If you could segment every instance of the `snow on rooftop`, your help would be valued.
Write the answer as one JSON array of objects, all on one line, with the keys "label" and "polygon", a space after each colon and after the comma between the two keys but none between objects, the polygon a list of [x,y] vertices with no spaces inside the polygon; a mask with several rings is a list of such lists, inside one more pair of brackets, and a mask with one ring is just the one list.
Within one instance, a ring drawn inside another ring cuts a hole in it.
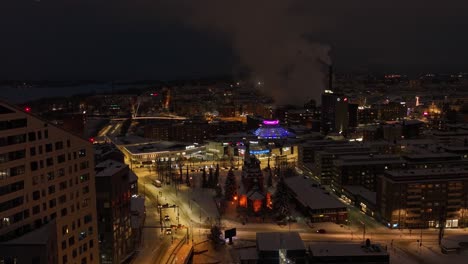
[{"label": "snow on rooftop", "polygon": [[460,176],[464,175],[468,178],[468,168],[442,168],[440,169],[422,169],[406,170],[400,171],[401,170],[390,171],[386,171],[387,175],[394,177],[417,176],[440,176],[444,178],[449,178],[450,175],[455,175]]},{"label": "snow on rooftop", "polygon": [[294,197],[304,205],[311,209],[340,208],[345,208],[347,207],[333,196],[329,194],[324,190],[319,187],[313,186],[313,182],[309,179],[299,176],[285,178],[284,180],[287,186],[296,194]]},{"label": "snow on rooftop", "polygon": [[376,192],[373,192],[367,189],[362,186],[354,185],[347,185],[343,186],[344,189],[355,195],[359,195],[368,201],[374,204],[375,206],[376,202]]},{"label": "snow on rooftop", "polygon": [[314,243],[309,245],[309,250],[310,248],[312,256],[355,256],[378,255],[388,255],[388,252],[384,249],[378,244],[371,245],[370,247],[365,247],[364,245],[355,243]]},{"label": "snow on rooftop", "polygon": [[136,145],[129,146],[125,146],[125,147],[129,152],[134,154],[143,153],[163,152],[166,151],[184,151],[188,148],[187,147],[192,145],[193,144],[171,141],[157,141],[159,142],[148,143]]},{"label": "snow on rooftop", "polygon": [[258,260],[258,256],[257,249],[255,248],[242,248],[238,250],[238,252],[240,260]]},{"label": "snow on rooftop", "polygon": [[257,247],[258,251],[276,251],[280,249],[293,250],[306,250],[305,246],[298,232],[265,232],[261,233],[256,233]]},{"label": "snow on rooftop", "polygon": [[128,167],[127,165],[117,161],[113,160],[106,160],[96,165],[96,169],[98,169],[98,172],[96,173],[96,177],[102,177],[111,176],[120,171]]}]

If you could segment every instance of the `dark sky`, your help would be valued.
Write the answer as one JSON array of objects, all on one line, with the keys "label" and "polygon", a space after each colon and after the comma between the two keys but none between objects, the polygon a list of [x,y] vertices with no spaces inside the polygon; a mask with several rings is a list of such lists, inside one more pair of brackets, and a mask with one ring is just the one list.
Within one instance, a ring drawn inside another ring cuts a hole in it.
[{"label": "dark sky", "polygon": [[[270,43],[280,38],[291,30],[325,46],[331,46],[330,56],[336,68],[343,70],[370,69],[375,70],[433,71],[468,70],[468,1],[410,0],[374,1],[367,0],[339,1],[290,0],[287,6],[274,4],[275,0],[243,1],[181,0],[0,0],[0,79],[127,79],[169,79],[229,73],[244,63],[251,64],[246,58],[242,48],[251,33],[249,24],[263,23],[261,29]],[[266,44],[253,39],[253,45],[260,49]]]}]

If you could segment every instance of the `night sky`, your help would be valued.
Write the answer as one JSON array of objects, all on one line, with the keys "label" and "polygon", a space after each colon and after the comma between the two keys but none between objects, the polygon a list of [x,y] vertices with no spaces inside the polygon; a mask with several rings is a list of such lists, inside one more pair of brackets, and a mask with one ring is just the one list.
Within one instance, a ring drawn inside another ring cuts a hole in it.
[{"label": "night sky", "polygon": [[[232,73],[242,66],[258,67],[264,76],[269,69],[263,69],[255,60],[269,60],[287,47],[298,57],[304,52],[303,43],[288,45],[300,37],[320,46],[312,51],[321,62],[327,63],[327,58],[322,57],[328,52],[336,68],[343,70],[400,70],[409,72],[467,70],[468,62],[468,1],[442,1],[438,0],[410,1],[360,1],[315,1],[311,0],[297,1],[258,1],[234,1],[194,0],[188,1],[128,0],[0,0],[0,79],[72,80],[77,79],[123,80],[136,79],[170,79]],[[288,55],[276,57],[276,62],[284,61],[288,66],[277,71],[295,70],[301,65]],[[266,45],[273,45],[277,42],[283,43],[248,61],[250,57]],[[248,47],[250,42],[255,49]]]}]

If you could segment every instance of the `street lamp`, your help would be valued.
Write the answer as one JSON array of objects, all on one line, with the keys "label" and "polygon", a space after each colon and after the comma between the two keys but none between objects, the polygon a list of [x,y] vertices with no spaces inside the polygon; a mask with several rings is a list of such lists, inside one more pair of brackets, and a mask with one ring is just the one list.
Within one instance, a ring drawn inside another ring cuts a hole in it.
[{"label": "street lamp", "polygon": [[363,241],[365,241],[366,227],[365,223],[361,221],[360,222],[363,226]]}]

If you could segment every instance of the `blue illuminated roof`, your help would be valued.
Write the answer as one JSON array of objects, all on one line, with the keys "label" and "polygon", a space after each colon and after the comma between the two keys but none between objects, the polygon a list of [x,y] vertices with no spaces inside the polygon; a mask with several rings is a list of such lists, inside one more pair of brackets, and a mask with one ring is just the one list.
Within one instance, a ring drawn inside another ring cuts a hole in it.
[{"label": "blue illuminated roof", "polygon": [[253,132],[260,139],[281,139],[286,138],[293,135],[292,133],[280,126],[262,126]]}]

